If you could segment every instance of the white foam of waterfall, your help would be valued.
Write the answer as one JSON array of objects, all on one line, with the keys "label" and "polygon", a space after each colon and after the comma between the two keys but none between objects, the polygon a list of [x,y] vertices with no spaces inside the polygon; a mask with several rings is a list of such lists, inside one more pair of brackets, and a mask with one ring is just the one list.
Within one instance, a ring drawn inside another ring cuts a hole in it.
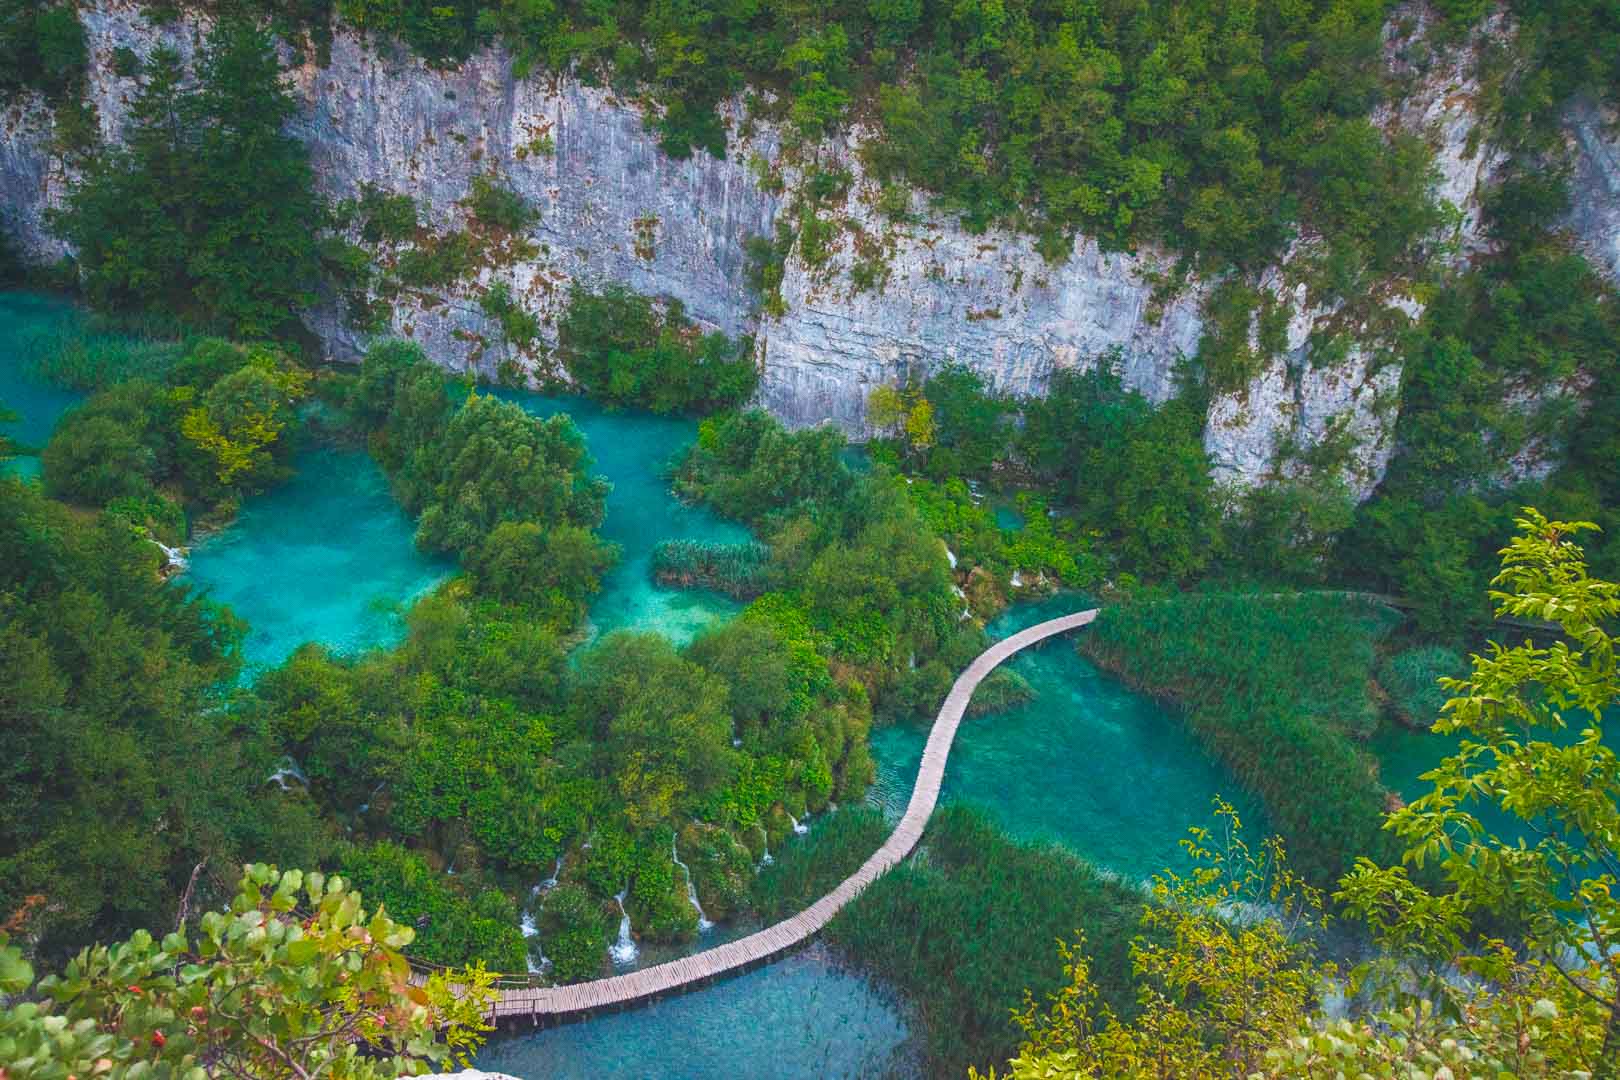
[{"label": "white foam of waterfall", "polygon": [[681,868],[685,875],[689,902],[697,914],[699,932],[705,931],[713,927],[713,923],[707,919],[697,896],[689,867],[679,858],[676,846],[676,840],[673,836],[671,850],[673,862]]},{"label": "white foam of waterfall", "polygon": [[615,900],[621,912],[621,919],[618,938],[609,950],[613,963],[620,966],[626,966],[635,962],[639,954],[638,948],[631,934],[631,922],[624,905],[624,899],[627,893],[627,889],[615,895]]},{"label": "white foam of waterfall", "polygon": [[807,823],[802,823],[790,813],[789,816],[793,832],[797,835],[806,835],[809,831],[809,827]]},{"label": "white foam of waterfall", "polygon": [[551,876],[536,886],[535,892],[548,891],[555,888],[558,884],[564,860],[564,854],[559,853]]},{"label": "white foam of waterfall", "polygon": [[265,783],[276,783],[282,791],[290,790],[288,780],[292,779],[302,786],[308,787],[308,777],[290,756],[283,758],[277,769],[267,777]]},{"label": "white foam of waterfall", "polygon": [[178,573],[183,571],[189,566],[185,548],[170,547],[155,538],[147,537],[153,544],[160,548],[166,560],[165,569]]}]

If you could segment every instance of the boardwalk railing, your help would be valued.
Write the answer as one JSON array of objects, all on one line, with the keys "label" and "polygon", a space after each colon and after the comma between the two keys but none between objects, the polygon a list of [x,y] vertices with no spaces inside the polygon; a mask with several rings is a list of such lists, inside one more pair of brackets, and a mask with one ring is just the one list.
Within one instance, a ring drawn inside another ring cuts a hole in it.
[{"label": "boardwalk railing", "polygon": [[686,957],[633,972],[568,986],[544,987],[503,985],[491,1019],[558,1019],[627,1004],[674,991],[759,964],[811,938],[870,883],[907,856],[915,847],[937,802],[948,756],[958,727],[977,685],[999,664],[1021,650],[1050,637],[1091,623],[1099,612],[1091,609],[1040,623],[1001,640],[979,655],[955,682],[932,726],[908,808],[887,840],[854,874],[800,913],[743,938]]}]

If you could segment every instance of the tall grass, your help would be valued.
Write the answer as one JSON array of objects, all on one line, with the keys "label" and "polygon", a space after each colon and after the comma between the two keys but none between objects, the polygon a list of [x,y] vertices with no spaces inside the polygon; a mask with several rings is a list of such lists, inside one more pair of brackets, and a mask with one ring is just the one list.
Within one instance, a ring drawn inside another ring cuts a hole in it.
[{"label": "tall grass", "polygon": [[1431,726],[1452,693],[1439,687],[1438,679],[1443,676],[1457,678],[1467,674],[1469,666],[1460,654],[1444,647],[1431,645],[1407,649],[1386,659],[1379,668],[1379,683],[1389,695],[1393,711],[1404,724],[1423,731]]},{"label": "tall grass", "polygon": [[1262,801],[1296,868],[1315,884],[1331,886],[1359,854],[1389,855],[1389,839],[1380,829],[1386,795],[1371,759],[1356,743],[1374,731],[1378,716],[1369,692],[1376,637],[1388,626],[1385,609],[1340,595],[1264,596],[1199,594],[1105,610],[1077,647],[1136,687],[1184,705],[1188,725],[1207,750]]},{"label": "tall grass", "polygon": [[924,1029],[929,1076],[962,1076],[969,1067],[1000,1066],[1016,1051],[1021,1035],[1009,1016],[1027,988],[1039,999],[1063,982],[1062,963],[1054,943],[1084,932],[1094,980],[1107,1003],[1124,1015],[1134,1012],[1134,990],[1128,954],[1130,941],[1138,932],[1144,897],[1135,887],[1119,883],[1060,847],[1014,842],[976,811],[954,804],[934,813],[920,854],[875,881],[827,927],[829,940],[853,960],[906,994],[916,1007]]},{"label": "tall grass", "polygon": [[782,850],[775,853],[773,863],[760,871],[753,881],[753,906],[765,921],[772,922],[794,915],[830,891],[853,872],[885,841],[892,827],[879,810],[870,806],[847,807],[818,820],[809,834],[791,839]]},{"label": "tall grass", "polygon": [[752,599],[766,592],[771,551],[765,545],[752,541],[734,544],[688,540],[669,540],[658,543],[652,553],[652,572],[658,584],[688,588],[709,588],[743,600]]},{"label": "tall grass", "polygon": [[38,337],[27,344],[24,362],[39,378],[54,385],[85,391],[95,391],[135,378],[161,379],[183,355],[184,343],[170,334],[175,328],[167,323],[111,323],[99,318],[86,327]]}]

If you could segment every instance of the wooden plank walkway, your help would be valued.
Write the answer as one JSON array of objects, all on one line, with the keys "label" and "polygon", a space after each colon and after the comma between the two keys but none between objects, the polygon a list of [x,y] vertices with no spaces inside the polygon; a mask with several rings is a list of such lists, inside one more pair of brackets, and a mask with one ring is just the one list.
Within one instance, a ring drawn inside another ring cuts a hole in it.
[{"label": "wooden plank walkway", "polygon": [[852,875],[800,913],[750,935],[690,956],[633,972],[572,985],[551,987],[515,987],[504,989],[492,1010],[492,1019],[555,1019],[631,1004],[759,964],[811,938],[870,883],[910,854],[920,839],[938,798],[948,756],[959,725],[977,686],[999,664],[1021,650],[1053,636],[1092,623],[1099,611],[1091,609],[1040,623],[998,642],[977,657],[955,682],[933,724],[920,765],[916,784],[904,815],[885,843]]}]

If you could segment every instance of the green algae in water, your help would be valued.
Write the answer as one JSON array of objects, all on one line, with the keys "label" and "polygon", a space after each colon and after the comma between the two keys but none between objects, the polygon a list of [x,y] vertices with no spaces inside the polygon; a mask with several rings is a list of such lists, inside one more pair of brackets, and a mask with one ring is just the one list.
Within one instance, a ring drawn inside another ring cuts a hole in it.
[{"label": "green algae in water", "polygon": [[83,400],[83,393],[57,388],[38,378],[31,369],[34,350],[84,319],[82,313],[70,303],[57,297],[27,292],[0,292],[0,404],[17,414],[20,420],[0,425],[0,432],[20,446],[39,448],[47,442],[58,421],[69,408]]},{"label": "green algae in water", "polygon": [[541,417],[567,412],[583,433],[598,472],[613,483],[600,535],[622,547],[620,562],[605,576],[601,590],[590,605],[589,619],[596,634],[621,629],[659,632],[682,645],[706,627],[725,621],[742,608],[740,604],[713,591],[660,588],[651,581],[652,550],[660,541],[677,539],[736,544],[753,538],[744,526],[720,518],[705,508],[683,504],[671,495],[665,472],[672,459],[696,438],[697,424],[689,420],[628,411],[609,412],[584,399],[547,397],[527,392],[502,390],[498,395]]},{"label": "green algae in water", "polygon": [[414,545],[414,527],[392,497],[386,477],[364,450],[323,446],[297,455],[295,477],[262,495],[246,500],[235,523],[195,546],[184,581],[204,590],[249,623],[244,655],[249,670],[279,664],[300,645],[313,640],[343,654],[394,644],[404,635],[403,608],[454,571],[454,562],[421,554]]},{"label": "green algae in water", "polygon": [[477,1056],[476,1067],[529,1080],[703,1080],[707,1078],[867,1078],[909,1073],[904,1058],[908,1029],[898,1009],[865,978],[835,964],[822,946],[813,946],[770,965],[689,994],[662,1000],[628,1012],[607,1014],[531,1034],[495,1039]]},{"label": "green algae in water", "polygon": [[[1145,881],[1161,870],[1185,868],[1179,844],[1189,826],[1209,824],[1216,794],[1238,807],[1251,842],[1264,835],[1265,823],[1230,775],[1208,757],[1174,714],[1100,670],[1076,653],[1070,634],[1021,653],[1007,663],[1038,691],[1034,701],[965,720],[957,734],[945,774],[942,799],[975,803],[1015,837],[1055,841],[1128,880]],[[871,734],[879,774],[870,798],[896,817],[908,801],[927,734],[926,726],[896,725]],[[1059,596],[1040,603],[1015,606],[989,627],[996,639],[1086,605],[1079,596]]]}]

